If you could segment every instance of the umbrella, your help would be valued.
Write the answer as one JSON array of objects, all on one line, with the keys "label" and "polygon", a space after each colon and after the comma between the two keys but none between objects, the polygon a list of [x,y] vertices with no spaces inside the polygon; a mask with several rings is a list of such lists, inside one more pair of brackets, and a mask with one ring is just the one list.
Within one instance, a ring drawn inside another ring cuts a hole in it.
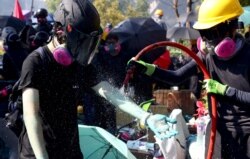
[{"label": "umbrella", "polygon": [[[136,18],[130,18],[125,20],[121,22],[109,32],[118,35],[120,44],[121,44],[123,51],[125,50],[129,55],[131,57],[135,56],[137,53],[145,47],[153,43],[166,40],[166,30],[165,30],[157,23],[151,18],[138,17]],[[155,57],[157,57],[164,52],[164,50],[158,51],[161,49],[158,49],[156,54],[145,55],[145,58],[150,59],[148,62],[156,60],[155,59]]]},{"label": "umbrella", "polygon": [[183,14],[179,17],[180,22],[188,22],[186,21],[192,22],[197,21],[198,16],[197,13],[198,12],[191,11],[191,12]]},{"label": "umbrella", "polygon": [[239,17],[239,21],[242,21],[246,27],[246,25],[250,25],[250,6],[245,6],[247,7],[243,7],[244,11],[244,13]]},{"label": "umbrella", "polygon": [[170,39],[198,39],[196,38],[200,37],[200,35],[198,31],[191,28],[183,27],[174,27],[170,29],[169,29],[167,33],[167,37]]},{"label": "umbrella", "polygon": [[120,140],[105,130],[99,127],[82,125],[79,125],[79,135],[81,150],[83,152],[84,156],[85,159],[137,159],[133,155],[129,150],[124,142]]},{"label": "umbrella", "polygon": [[26,23],[25,22],[25,21],[19,19],[12,16],[0,16],[0,28],[2,29],[6,26],[11,26],[17,30],[17,32],[20,32],[24,27]]}]

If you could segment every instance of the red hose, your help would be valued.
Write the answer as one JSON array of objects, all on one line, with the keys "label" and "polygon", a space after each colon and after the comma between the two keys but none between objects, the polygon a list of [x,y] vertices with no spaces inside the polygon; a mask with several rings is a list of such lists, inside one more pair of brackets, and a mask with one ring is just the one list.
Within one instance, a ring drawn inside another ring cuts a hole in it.
[{"label": "red hose", "polygon": [[[135,56],[135,60],[137,60],[143,55],[156,48],[169,46],[177,48],[183,51],[193,58],[203,73],[205,79],[210,79],[210,76],[205,66],[201,60],[196,54],[186,47],[185,46],[178,43],[167,41],[161,41],[163,42],[159,42],[149,45],[143,49]],[[210,136],[209,146],[207,155],[207,159],[212,159],[214,147],[216,133],[217,117],[217,111],[215,95],[214,97],[212,94],[211,99],[211,114],[212,114],[211,118],[212,124]],[[128,74],[130,74],[127,78],[130,76],[131,76],[131,72]],[[128,81],[125,81],[125,82],[126,83]],[[125,79],[127,80],[129,79]]]}]

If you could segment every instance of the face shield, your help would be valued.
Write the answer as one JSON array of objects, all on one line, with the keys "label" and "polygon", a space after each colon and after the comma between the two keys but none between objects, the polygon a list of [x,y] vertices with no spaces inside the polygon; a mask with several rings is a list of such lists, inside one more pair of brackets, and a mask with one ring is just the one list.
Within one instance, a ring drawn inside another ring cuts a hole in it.
[{"label": "face shield", "polygon": [[73,58],[75,62],[79,63],[81,65],[87,65],[91,62],[97,51],[99,43],[101,38],[101,34],[99,30],[98,31],[94,31],[88,34],[81,32],[75,28],[72,28],[70,32],[67,33],[66,42],[66,46],[69,51],[72,55]]}]

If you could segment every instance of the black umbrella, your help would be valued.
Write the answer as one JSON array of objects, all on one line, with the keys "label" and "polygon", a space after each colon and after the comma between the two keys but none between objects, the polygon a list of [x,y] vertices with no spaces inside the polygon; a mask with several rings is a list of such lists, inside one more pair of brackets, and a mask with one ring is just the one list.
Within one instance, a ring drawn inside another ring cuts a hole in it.
[{"label": "black umbrella", "polygon": [[191,12],[183,14],[179,17],[180,22],[184,22],[184,23],[188,21],[190,22],[194,22],[197,21],[198,17],[198,13],[193,11],[191,11]]},{"label": "black umbrella", "polygon": [[[130,18],[121,22],[111,30],[110,34],[111,33],[118,35],[123,51],[126,51],[128,55],[132,57],[134,56],[141,50],[145,47],[153,43],[166,40],[166,31],[151,18],[143,18],[139,17],[141,18]],[[154,51],[155,53],[146,54],[144,58],[146,61],[151,62],[155,60],[158,56],[164,52],[163,48],[155,50]]]},{"label": "black umbrella", "polygon": [[183,27],[176,27],[169,29],[167,33],[167,37],[170,39],[198,39],[196,38],[200,37],[200,33],[196,30],[191,28]]},{"label": "black umbrella", "polygon": [[2,29],[6,26],[10,26],[16,29],[18,33],[19,32],[24,28],[24,27],[26,23],[25,22],[25,21],[19,19],[12,16],[0,16],[0,28]]}]

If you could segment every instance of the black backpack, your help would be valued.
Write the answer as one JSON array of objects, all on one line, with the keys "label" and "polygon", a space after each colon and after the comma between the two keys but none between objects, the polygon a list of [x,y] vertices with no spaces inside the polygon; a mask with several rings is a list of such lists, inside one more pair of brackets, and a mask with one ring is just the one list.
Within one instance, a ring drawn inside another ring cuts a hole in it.
[{"label": "black backpack", "polygon": [[[23,114],[22,110],[23,106],[22,99],[22,91],[18,89],[20,82],[20,78],[14,85],[12,89],[12,92],[9,97],[8,106],[8,110],[9,112],[5,114],[6,127],[7,127],[13,131],[17,136],[19,136],[22,130],[23,126]],[[45,58],[44,51],[42,47],[39,48],[35,51],[38,52],[43,62],[45,63],[46,59]]]},{"label": "black backpack", "polygon": [[22,112],[22,92],[17,90],[20,82],[20,78],[14,85],[12,89],[12,92],[9,97],[8,108],[9,114],[8,112],[5,116],[6,126],[7,127],[10,129],[18,136],[20,135],[23,125]]}]

